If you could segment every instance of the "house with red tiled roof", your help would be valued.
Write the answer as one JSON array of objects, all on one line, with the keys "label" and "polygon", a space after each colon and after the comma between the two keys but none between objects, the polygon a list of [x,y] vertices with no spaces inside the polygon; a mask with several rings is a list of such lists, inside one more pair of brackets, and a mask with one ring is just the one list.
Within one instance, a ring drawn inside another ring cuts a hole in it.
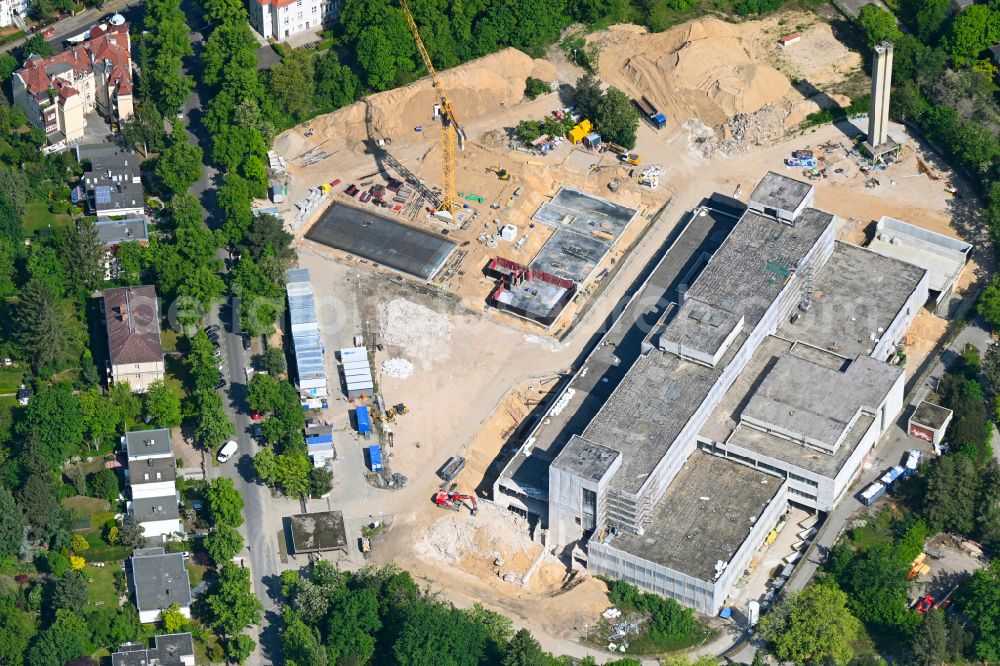
[{"label": "house with red tiled roof", "polygon": [[325,23],[329,24],[335,20],[342,5],[342,0],[248,0],[248,13],[251,26],[264,38],[282,41],[301,32],[310,31],[319,32]]},{"label": "house with red tiled roof", "polygon": [[76,141],[83,137],[86,115],[96,112],[112,123],[118,123],[133,115],[133,85],[128,24],[97,26],[91,29],[87,40],[52,56],[43,58],[31,53],[22,68],[12,74],[12,90],[15,104],[24,110],[31,123],[44,129],[51,144]]},{"label": "house with red tiled roof", "polygon": [[154,286],[144,286],[108,289],[103,292],[104,313],[106,320],[109,354],[108,373],[109,383],[128,382],[133,392],[145,393],[151,382],[164,379],[164,358],[161,344],[158,300]]}]

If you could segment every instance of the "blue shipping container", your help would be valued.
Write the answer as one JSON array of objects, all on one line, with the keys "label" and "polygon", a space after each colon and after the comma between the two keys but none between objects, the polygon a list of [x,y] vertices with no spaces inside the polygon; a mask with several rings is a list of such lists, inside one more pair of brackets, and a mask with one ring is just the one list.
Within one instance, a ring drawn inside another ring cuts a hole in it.
[{"label": "blue shipping container", "polygon": [[333,442],[333,435],[317,435],[315,436],[307,437],[305,441],[308,444],[329,443]]},{"label": "blue shipping container", "polygon": [[371,472],[382,472],[382,461],[380,447],[377,445],[368,446],[370,465]]},{"label": "blue shipping container", "polygon": [[368,407],[366,406],[360,406],[355,409],[358,431],[361,435],[371,431],[371,422]]}]

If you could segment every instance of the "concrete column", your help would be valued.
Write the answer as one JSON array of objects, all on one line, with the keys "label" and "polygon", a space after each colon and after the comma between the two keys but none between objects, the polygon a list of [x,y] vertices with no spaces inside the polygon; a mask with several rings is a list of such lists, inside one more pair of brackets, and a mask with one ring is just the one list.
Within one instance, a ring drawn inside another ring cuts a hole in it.
[{"label": "concrete column", "polygon": [[872,70],[871,101],[869,116],[868,144],[874,148],[886,142],[888,129],[893,53],[893,44],[889,42],[883,42],[875,46]]}]

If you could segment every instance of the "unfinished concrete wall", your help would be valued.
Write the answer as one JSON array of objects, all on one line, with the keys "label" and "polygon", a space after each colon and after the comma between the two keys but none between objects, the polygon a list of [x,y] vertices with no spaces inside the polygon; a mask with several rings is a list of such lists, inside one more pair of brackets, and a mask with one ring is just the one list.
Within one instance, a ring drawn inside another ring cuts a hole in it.
[{"label": "unfinished concrete wall", "polygon": [[893,321],[880,336],[880,339],[872,353],[872,357],[882,361],[886,360],[895,352],[897,344],[904,336],[929,297],[929,273],[925,272],[919,283],[898,313]]}]

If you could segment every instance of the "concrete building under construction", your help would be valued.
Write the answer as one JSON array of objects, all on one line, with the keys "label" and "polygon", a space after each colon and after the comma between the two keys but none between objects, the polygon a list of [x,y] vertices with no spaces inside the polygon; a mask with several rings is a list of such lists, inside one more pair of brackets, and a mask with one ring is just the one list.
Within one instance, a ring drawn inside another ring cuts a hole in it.
[{"label": "concrete building under construction", "polygon": [[[898,342],[928,298],[928,271],[900,260],[836,241],[833,215],[813,208],[813,186],[769,172],[750,196],[748,205],[719,246],[675,260],[683,284],[672,294],[643,294],[643,301],[673,297],[673,303],[643,335],[640,352],[628,367],[616,373],[617,358],[603,366],[607,346],[599,344],[579,373],[599,372],[600,379],[571,381],[493,486],[496,501],[539,521],[547,529],[549,547],[570,547],[589,570],[626,581],[710,614],[720,609],[753,555],[791,503],[827,512],[844,497],[866,458],[903,407],[904,371],[893,362]],[[671,252],[684,251],[684,235],[700,233],[695,217],[663,260],[669,265]]]}]

